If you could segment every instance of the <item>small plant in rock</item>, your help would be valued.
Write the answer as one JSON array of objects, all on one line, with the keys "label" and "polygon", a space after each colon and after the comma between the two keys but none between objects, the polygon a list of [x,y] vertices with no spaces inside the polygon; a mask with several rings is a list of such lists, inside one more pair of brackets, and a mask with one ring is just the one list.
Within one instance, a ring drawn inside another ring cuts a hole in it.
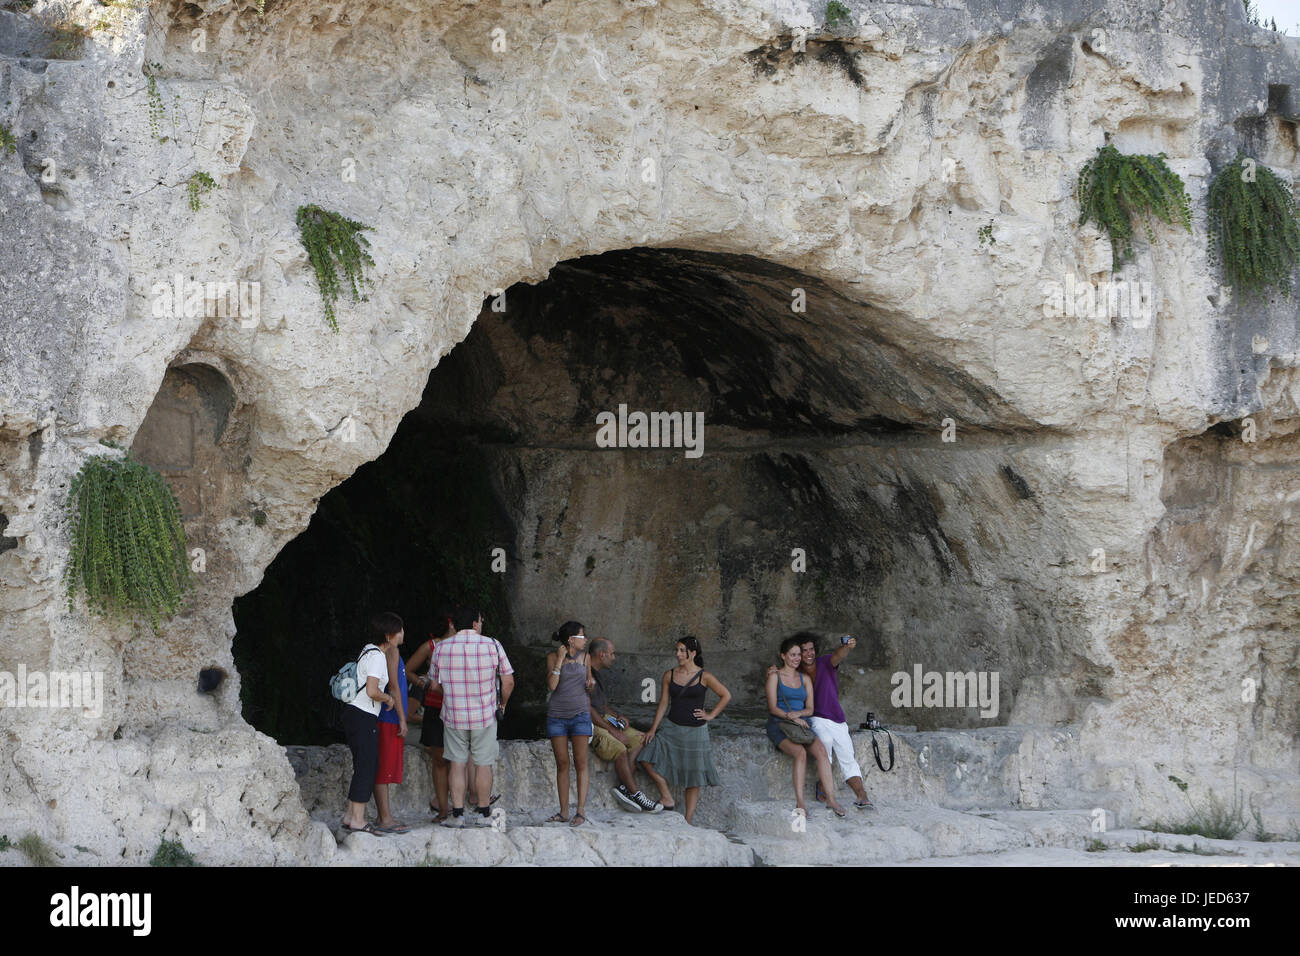
[{"label": "small plant in rock", "polygon": [[1132,845],[1128,848],[1130,852],[1137,853],[1152,851],[1161,849],[1161,845],[1156,842],[1147,842],[1145,841]]},{"label": "small plant in rock", "polygon": [[151,133],[159,142],[164,142],[165,138],[161,134],[161,125],[166,113],[162,98],[157,86],[157,78],[162,72],[162,64],[154,62],[146,65],[143,70],[147,80],[146,94],[147,98],[148,120]]},{"label": "small plant in rock", "polygon": [[193,172],[187,182],[187,192],[189,205],[192,211],[197,212],[202,208],[201,197],[212,190],[219,187],[208,173],[201,171]]},{"label": "small plant in rock", "polygon": [[67,25],[54,27],[54,39],[49,48],[49,59],[70,59],[77,52],[85,34],[81,29]]},{"label": "small plant in rock", "polygon": [[55,866],[57,862],[56,856],[52,850],[39,835],[32,833],[25,836],[18,841],[16,846],[34,866],[46,867]]},{"label": "small plant in rock", "polygon": [[194,867],[199,865],[193,855],[185,850],[181,842],[162,839],[158,848],[150,861],[150,867]]},{"label": "small plant in rock", "polygon": [[265,4],[266,0],[255,0],[255,4],[258,15],[260,17],[264,16],[265,8]]},{"label": "small plant in rock", "polygon": [[334,332],[339,331],[334,307],[342,288],[336,267],[341,270],[348,283],[354,301],[364,301],[360,288],[366,281],[363,275],[364,266],[375,264],[366,250],[370,243],[361,233],[372,228],[333,212],[327,211],[315,205],[299,207],[296,219],[302,242],[316,276],[327,323]]},{"label": "small plant in rock", "polygon": [[1155,156],[1121,154],[1113,145],[1099,147],[1097,154],[1085,164],[1080,173],[1076,193],[1080,208],[1079,225],[1093,221],[1107,233],[1112,244],[1113,269],[1117,271],[1133,254],[1133,217],[1147,217],[1146,230],[1149,241],[1155,243],[1155,233],[1149,221],[1150,216],[1170,225],[1181,224],[1191,233],[1190,201],[1180,177],[1166,166],[1164,152]]},{"label": "small plant in rock", "polygon": [[851,12],[847,6],[839,0],[829,0],[826,9],[826,21],[828,26],[835,28],[846,26],[852,22]]},{"label": "small plant in rock", "polygon": [[1212,180],[1208,194],[1208,226],[1211,262],[1221,266],[1225,281],[1248,296],[1262,297],[1271,289],[1289,298],[1295,268],[1300,261],[1300,215],[1290,186],[1269,169],[1240,153],[1232,163],[1224,167]]},{"label": "small plant in rock", "polygon": [[0,124],[0,156],[5,155],[11,155],[15,153],[17,148],[16,138],[13,134],[11,128],[5,124]]},{"label": "small plant in rock", "polygon": [[102,456],[91,457],[72,480],[66,506],[71,538],[70,557],[65,576],[70,610],[77,592],[84,591],[90,612],[121,620],[136,612],[147,617],[156,633],[161,618],[175,614],[192,582],[179,504],[163,476],[129,455],[119,459]]},{"label": "small plant in rock", "polygon": [[[1241,791],[1236,791],[1231,805],[1212,792],[1208,795],[1205,806],[1199,807],[1188,797],[1188,802],[1191,812],[1186,819],[1179,821],[1158,821],[1150,827],[1159,832],[1183,835],[1200,835],[1211,839],[1230,840],[1235,839],[1247,825]],[[1170,775],[1171,780],[1186,794],[1187,783]]]},{"label": "small plant in rock", "polygon": [[1090,839],[1085,847],[1085,852],[1103,852],[1109,849],[1108,845],[1103,841],[1097,838]]},{"label": "small plant in rock", "polygon": [[981,248],[993,245],[996,241],[993,235],[993,224],[991,220],[988,224],[980,227],[977,231],[978,240]]},{"label": "small plant in rock", "polygon": [[0,852],[9,850],[13,845],[7,835],[0,835]]}]

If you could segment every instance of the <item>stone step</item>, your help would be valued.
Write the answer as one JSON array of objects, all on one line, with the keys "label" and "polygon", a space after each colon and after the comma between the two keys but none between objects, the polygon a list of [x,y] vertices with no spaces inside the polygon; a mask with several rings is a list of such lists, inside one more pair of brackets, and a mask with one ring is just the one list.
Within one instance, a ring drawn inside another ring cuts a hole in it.
[{"label": "stone step", "polygon": [[848,815],[841,819],[820,804],[810,804],[807,819],[799,820],[788,803],[742,801],[733,805],[730,833],[755,851],[762,863],[769,865],[852,865],[906,861],[920,858],[994,852],[1032,845],[1026,829],[985,817],[921,803],[879,805],[876,810],[859,810],[847,807]]},{"label": "stone step", "polygon": [[400,835],[343,834],[331,864],[346,866],[421,865],[538,866],[672,866],[741,867],[755,865],[754,851],[716,831],[688,825],[679,813],[643,815],[613,811],[589,811],[589,822],[580,827],[544,823],[546,814],[540,811],[528,814],[504,814],[499,823],[501,828],[474,826],[460,830],[426,824]]},{"label": "stone step", "polygon": [[1197,835],[1173,834],[1141,829],[1118,829],[1095,835],[1097,840],[1109,850],[1130,851],[1142,856],[1157,847],[1161,850],[1201,856],[1248,856],[1251,862],[1270,861],[1284,862],[1293,865],[1300,863],[1300,842],[1281,841],[1275,842],[1263,842],[1252,840],[1219,840]]},{"label": "stone step", "polygon": [[[856,755],[872,798],[887,804],[926,802],[956,810],[1116,806],[1118,801],[1083,788],[1076,768],[1078,737],[1070,728],[999,728],[975,731],[897,732],[894,771],[882,774],[873,760],[870,734],[853,733]],[[792,801],[792,760],[774,750],[758,726],[747,730],[713,734],[713,754],[723,784],[702,793],[697,823],[725,830],[730,806],[738,801]],[[502,793],[502,808],[512,811],[558,806],[554,760],[548,740],[503,740],[495,771],[494,792]],[[323,807],[340,810],[350,774],[350,756],[343,744],[326,747],[287,747],[309,813]],[[393,809],[399,817],[422,818],[434,793],[427,759],[413,732],[406,750],[404,782],[392,790]],[[610,790],[617,782],[612,766],[591,757],[589,809],[618,809]],[[815,774],[809,772],[805,788],[806,800],[812,800]],[[659,797],[642,772],[637,781],[652,797]],[[836,770],[837,791],[842,801],[851,799]],[[575,775],[571,768],[571,791],[576,795]]]}]

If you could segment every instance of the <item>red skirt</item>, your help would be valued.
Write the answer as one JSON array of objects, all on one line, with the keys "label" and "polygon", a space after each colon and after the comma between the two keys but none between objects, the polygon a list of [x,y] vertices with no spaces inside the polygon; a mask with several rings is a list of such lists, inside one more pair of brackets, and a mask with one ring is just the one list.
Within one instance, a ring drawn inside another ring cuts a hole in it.
[{"label": "red skirt", "polygon": [[398,736],[399,724],[380,721],[378,725],[379,731],[379,754],[377,774],[375,784],[401,784],[403,775],[404,740]]}]

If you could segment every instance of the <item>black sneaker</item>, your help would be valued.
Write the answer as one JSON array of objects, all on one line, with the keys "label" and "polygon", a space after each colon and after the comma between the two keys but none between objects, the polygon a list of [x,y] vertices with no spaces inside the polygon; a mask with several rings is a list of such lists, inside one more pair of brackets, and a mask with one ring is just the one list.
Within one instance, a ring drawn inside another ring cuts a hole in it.
[{"label": "black sneaker", "polygon": [[664,807],[661,803],[654,801],[647,797],[643,792],[638,790],[632,797],[632,798],[643,812],[650,813],[658,813],[663,812]]},{"label": "black sneaker", "polygon": [[632,812],[640,812],[644,809],[642,805],[638,803],[634,797],[623,784],[620,784],[611,791],[620,804],[623,808]]}]

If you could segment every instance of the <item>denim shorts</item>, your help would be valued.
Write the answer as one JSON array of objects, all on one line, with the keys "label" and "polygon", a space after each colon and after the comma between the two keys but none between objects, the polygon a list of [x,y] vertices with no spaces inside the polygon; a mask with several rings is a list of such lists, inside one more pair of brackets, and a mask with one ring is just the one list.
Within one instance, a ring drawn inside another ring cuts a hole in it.
[{"label": "denim shorts", "polygon": [[569,718],[546,717],[546,734],[547,738],[558,737],[589,737],[593,735],[593,727],[589,713],[585,712]]}]

